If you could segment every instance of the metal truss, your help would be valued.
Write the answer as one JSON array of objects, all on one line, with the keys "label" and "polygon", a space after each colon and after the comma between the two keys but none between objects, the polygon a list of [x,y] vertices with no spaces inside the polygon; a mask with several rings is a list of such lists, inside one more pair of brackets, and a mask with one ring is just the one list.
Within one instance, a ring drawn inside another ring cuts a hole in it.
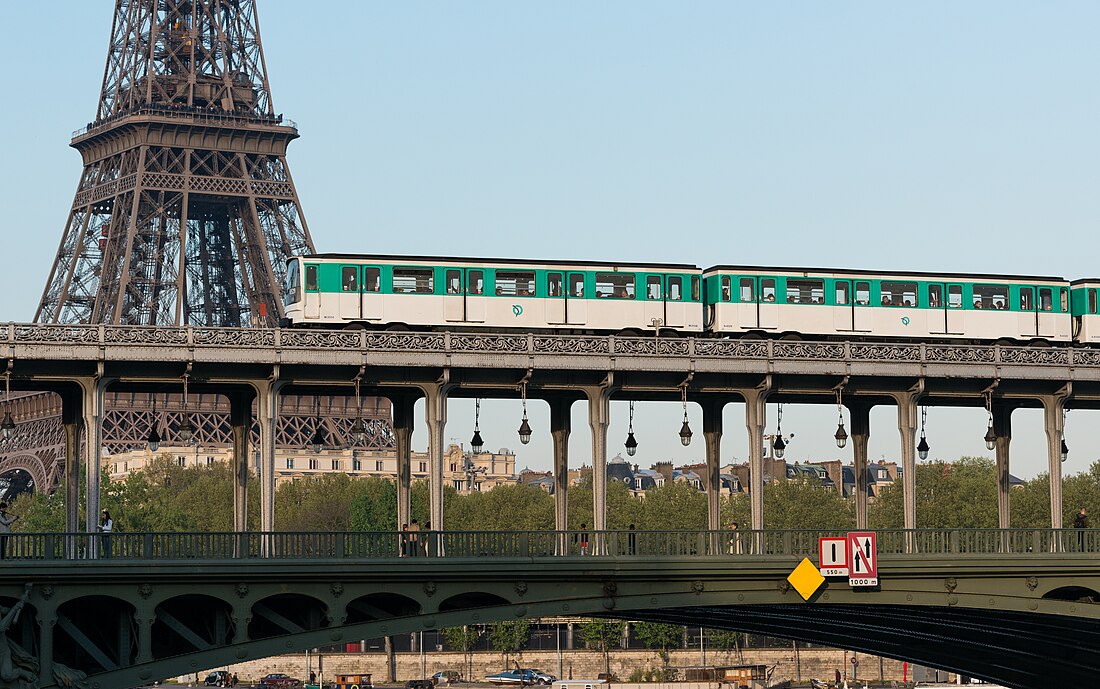
[{"label": "metal truss", "polygon": [[106,70],[96,120],[75,134],[72,145],[83,153],[85,165],[62,240],[34,320],[45,323],[102,323],[144,325],[275,326],[282,313],[281,288],[288,256],[315,252],[285,158],[286,147],[297,135],[295,124],[274,114],[253,0],[117,0]]}]

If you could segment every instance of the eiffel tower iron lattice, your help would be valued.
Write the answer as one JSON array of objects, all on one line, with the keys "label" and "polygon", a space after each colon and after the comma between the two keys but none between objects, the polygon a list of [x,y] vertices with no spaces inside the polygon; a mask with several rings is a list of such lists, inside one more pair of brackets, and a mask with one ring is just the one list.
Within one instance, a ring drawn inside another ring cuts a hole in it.
[{"label": "eiffel tower iron lattice", "polygon": [[[35,322],[264,327],[275,326],[282,314],[281,288],[288,256],[315,252],[285,157],[288,144],[298,136],[297,126],[274,110],[260,36],[256,0],[116,0],[105,71],[95,119],[73,134],[71,145],[81,153],[84,167],[56,257],[35,316]],[[60,399],[51,393],[20,393],[16,408],[17,433],[0,443],[0,496],[19,488],[20,477],[37,490],[52,492],[64,478]],[[107,392],[103,445],[113,453],[144,445],[144,440],[131,436],[150,425],[149,395]],[[202,445],[229,447],[227,402],[214,396],[200,396],[190,410]],[[303,428],[312,423],[313,407],[287,398],[277,434],[278,447],[303,447]],[[385,451],[394,447],[389,408],[365,400],[371,432],[359,447]],[[340,399],[324,398],[324,417],[334,441],[351,445],[347,433],[354,415]],[[171,443],[174,408],[166,404],[157,421]]]},{"label": "eiffel tower iron lattice", "polygon": [[283,312],[279,295],[287,257],[314,250],[285,157],[288,144],[298,136],[296,124],[275,114],[261,45],[255,0],[116,0],[111,40],[96,119],[75,133],[71,145],[83,155],[84,168],[57,255],[35,317],[36,322],[222,326],[274,326]]}]

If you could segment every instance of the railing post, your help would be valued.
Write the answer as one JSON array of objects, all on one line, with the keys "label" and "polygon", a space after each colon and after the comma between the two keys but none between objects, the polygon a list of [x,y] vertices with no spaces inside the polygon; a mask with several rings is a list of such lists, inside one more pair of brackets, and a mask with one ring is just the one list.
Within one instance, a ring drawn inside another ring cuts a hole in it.
[{"label": "railing post", "polygon": [[150,532],[143,534],[143,559],[150,560],[154,559],[154,534]]}]

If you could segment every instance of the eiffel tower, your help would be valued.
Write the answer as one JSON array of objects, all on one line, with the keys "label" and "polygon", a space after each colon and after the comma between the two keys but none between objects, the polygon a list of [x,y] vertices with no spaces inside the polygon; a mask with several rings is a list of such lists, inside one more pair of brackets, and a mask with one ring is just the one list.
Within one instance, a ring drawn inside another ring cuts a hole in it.
[{"label": "eiffel tower", "polygon": [[[315,253],[286,160],[287,146],[298,137],[297,126],[274,110],[261,42],[255,0],[116,0],[111,37],[96,118],[74,134],[71,145],[81,153],[84,167],[56,257],[35,316],[35,322],[243,327],[273,327],[283,314],[280,296],[288,256]],[[55,455],[59,430],[42,420],[57,417],[58,405],[34,400],[31,396],[16,407],[21,432],[0,443],[0,497],[19,469],[33,476],[37,490],[53,490],[62,472],[42,458]],[[148,429],[148,399],[136,402],[131,394],[106,399],[117,428]],[[367,404],[380,428],[370,449],[392,447],[388,408]],[[327,403],[323,414],[332,437],[342,437],[348,411],[345,405]],[[212,398],[207,409],[195,409],[198,427],[223,428],[225,411]],[[292,412],[282,419],[290,430],[303,426]],[[156,423],[170,429],[170,410],[164,409]],[[285,430],[279,436],[295,443],[300,432]],[[309,417],[312,405],[289,403],[287,410],[303,408]]]}]

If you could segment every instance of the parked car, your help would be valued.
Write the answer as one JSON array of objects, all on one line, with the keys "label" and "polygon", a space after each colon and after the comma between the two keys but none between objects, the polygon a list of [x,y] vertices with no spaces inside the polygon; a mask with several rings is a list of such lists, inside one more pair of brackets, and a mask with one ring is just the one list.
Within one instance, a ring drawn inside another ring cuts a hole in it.
[{"label": "parked car", "polygon": [[519,668],[494,674],[486,677],[486,681],[498,685],[507,685],[528,686],[537,684],[544,685],[551,685],[555,679],[554,676],[536,669],[526,668]]},{"label": "parked car", "polygon": [[456,683],[461,681],[461,676],[459,672],[454,670],[442,670],[433,674],[431,678],[434,685]]},{"label": "parked car", "polygon": [[211,687],[230,687],[232,683],[232,677],[228,671],[215,671],[208,674],[204,681],[204,686]]},{"label": "parked car", "polygon": [[302,681],[282,673],[271,673],[259,679],[259,687],[287,688],[302,687]]},{"label": "parked car", "polygon": [[428,679],[416,679],[408,680],[405,684],[405,689],[433,689],[434,685],[434,680],[430,678]]}]

